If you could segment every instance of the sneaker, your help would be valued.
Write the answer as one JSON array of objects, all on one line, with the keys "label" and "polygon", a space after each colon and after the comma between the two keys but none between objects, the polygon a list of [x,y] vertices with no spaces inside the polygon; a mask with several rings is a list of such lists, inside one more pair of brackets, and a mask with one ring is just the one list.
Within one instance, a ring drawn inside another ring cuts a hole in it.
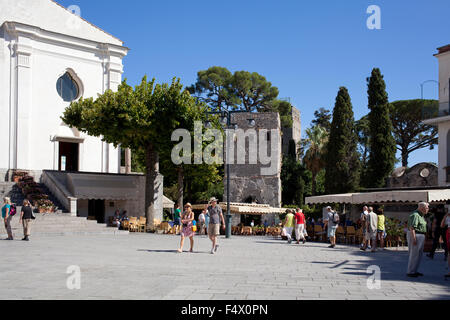
[{"label": "sneaker", "polygon": [[360,248],[361,251],[366,251],[366,248],[362,248],[364,247]]},{"label": "sneaker", "polygon": [[291,244],[292,243],[292,239],[289,239],[288,242],[288,244]]},{"label": "sneaker", "polygon": [[366,248],[368,249],[371,249],[372,247],[370,245]]},{"label": "sneaker", "polygon": [[214,251],[216,253],[218,251],[219,245],[216,245]]},{"label": "sneaker", "polygon": [[215,253],[214,249],[212,249],[211,252],[212,255],[216,254]]},{"label": "sneaker", "polygon": [[306,239],[304,239],[303,242],[303,244],[306,244]]},{"label": "sneaker", "polygon": [[423,277],[424,275],[424,274],[417,272],[416,271],[416,275],[420,277]]},{"label": "sneaker", "polygon": [[407,274],[407,276],[413,278],[417,278],[418,277],[417,273],[415,274]]}]

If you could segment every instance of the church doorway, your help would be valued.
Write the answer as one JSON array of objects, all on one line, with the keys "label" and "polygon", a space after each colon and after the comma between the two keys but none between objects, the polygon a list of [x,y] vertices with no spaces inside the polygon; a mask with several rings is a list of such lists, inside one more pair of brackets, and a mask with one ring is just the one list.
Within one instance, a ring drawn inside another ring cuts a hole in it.
[{"label": "church doorway", "polygon": [[79,143],[59,142],[59,162],[58,169],[59,171],[78,172],[79,170]]},{"label": "church doorway", "polygon": [[91,217],[95,217],[96,221],[99,223],[105,223],[105,200],[89,200],[88,205],[88,216]]}]

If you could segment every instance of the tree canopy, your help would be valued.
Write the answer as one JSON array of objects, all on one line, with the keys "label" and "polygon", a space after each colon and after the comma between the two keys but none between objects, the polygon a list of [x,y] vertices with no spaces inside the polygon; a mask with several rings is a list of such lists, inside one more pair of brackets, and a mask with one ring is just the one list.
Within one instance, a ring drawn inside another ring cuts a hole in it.
[{"label": "tree canopy", "polygon": [[424,100],[419,99],[415,100],[406,100],[396,101],[390,104],[390,118],[392,122],[395,141],[397,146],[397,150],[401,151],[402,157],[402,166],[407,167],[410,153],[423,148],[431,148],[438,143],[438,132],[436,127],[424,124],[422,115],[425,108],[427,111],[433,110],[436,114],[439,109],[439,104],[437,100]]},{"label": "tree canopy", "polygon": [[62,119],[66,124],[92,136],[101,137],[104,142],[134,150],[142,150],[145,156],[146,178],[145,206],[148,226],[152,226],[156,215],[155,196],[158,190],[157,177],[159,173],[160,154],[164,153],[171,145],[171,138],[173,131],[179,128],[187,122],[204,117],[206,112],[206,106],[198,103],[182,86],[179,79],[174,78],[171,84],[156,84],[155,79],[149,81],[144,77],[141,83],[133,89],[124,80],[116,92],[108,90],[97,98],[81,99],[73,103],[65,110]]},{"label": "tree canopy", "polygon": [[386,183],[386,179],[392,172],[396,159],[396,147],[393,135],[393,129],[391,120],[389,114],[389,107],[388,96],[386,92],[386,85],[384,81],[383,76],[378,68],[374,68],[370,78],[368,78],[368,105],[370,112],[368,116],[369,122],[369,135],[370,151],[367,171],[367,175],[364,179],[364,183],[366,187],[379,188],[385,187]]},{"label": "tree canopy", "polygon": [[336,102],[333,114],[333,119],[331,124],[330,133],[326,155],[326,193],[331,194],[355,192],[359,185],[359,156],[357,150],[357,137],[355,127],[354,117],[351,100],[348,91],[345,87],[341,87],[336,98]]}]

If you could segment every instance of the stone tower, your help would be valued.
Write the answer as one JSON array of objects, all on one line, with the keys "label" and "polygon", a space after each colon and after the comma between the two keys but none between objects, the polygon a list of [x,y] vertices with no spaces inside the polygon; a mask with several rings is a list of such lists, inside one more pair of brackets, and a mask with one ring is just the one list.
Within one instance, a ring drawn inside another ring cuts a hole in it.
[{"label": "stone tower", "polygon": [[[231,123],[236,125],[246,133],[253,129],[258,139],[258,145],[256,151],[258,154],[258,160],[257,164],[250,164],[249,151],[254,156],[255,150],[251,151],[250,144],[253,139],[245,138],[245,149],[240,151],[237,148],[237,137],[234,138],[234,144],[236,152],[234,152],[234,161],[230,168],[230,201],[238,203],[254,203],[265,204],[279,208],[281,207],[281,164],[282,160],[281,129],[280,117],[278,113],[237,113],[232,115],[232,119]],[[270,165],[262,165],[259,156],[261,144],[266,142],[263,140],[267,140],[268,150],[268,154],[272,160]],[[242,156],[241,151],[245,151],[245,164],[237,164],[238,155]],[[275,168],[269,174],[262,172],[270,167]],[[225,177],[225,188],[224,201],[227,201],[226,194],[226,175]],[[272,150],[277,150],[276,154],[272,154]],[[227,158],[226,153],[223,157]],[[276,148],[272,148],[275,144]]]},{"label": "stone tower", "polygon": [[292,127],[290,128],[282,128],[282,134],[283,132],[282,141],[283,155],[284,155],[288,154],[290,141],[293,139],[297,147],[296,150],[297,157],[298,155],[298,147],[301,141],[301,115],[300,111],[296,108],[292,106],[292,113],[291,111],[292,121]]}]

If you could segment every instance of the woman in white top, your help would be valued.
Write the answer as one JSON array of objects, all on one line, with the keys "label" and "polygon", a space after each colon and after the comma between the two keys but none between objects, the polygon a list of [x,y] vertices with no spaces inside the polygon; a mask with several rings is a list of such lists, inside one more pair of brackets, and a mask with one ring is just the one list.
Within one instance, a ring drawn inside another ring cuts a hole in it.
[{"label": "woman in white top", "polygon": [[[444,217],[441,223],[441,228],[443,229],[447,228],[446,237],[446,242],[447,248],[449,248],[450,250],[450,213],[447,212],[447,213]],[[448,257],[448,264],[450,270],[450,254]],[[445,276],[446,279],[450,278],[450,273]]]}]

